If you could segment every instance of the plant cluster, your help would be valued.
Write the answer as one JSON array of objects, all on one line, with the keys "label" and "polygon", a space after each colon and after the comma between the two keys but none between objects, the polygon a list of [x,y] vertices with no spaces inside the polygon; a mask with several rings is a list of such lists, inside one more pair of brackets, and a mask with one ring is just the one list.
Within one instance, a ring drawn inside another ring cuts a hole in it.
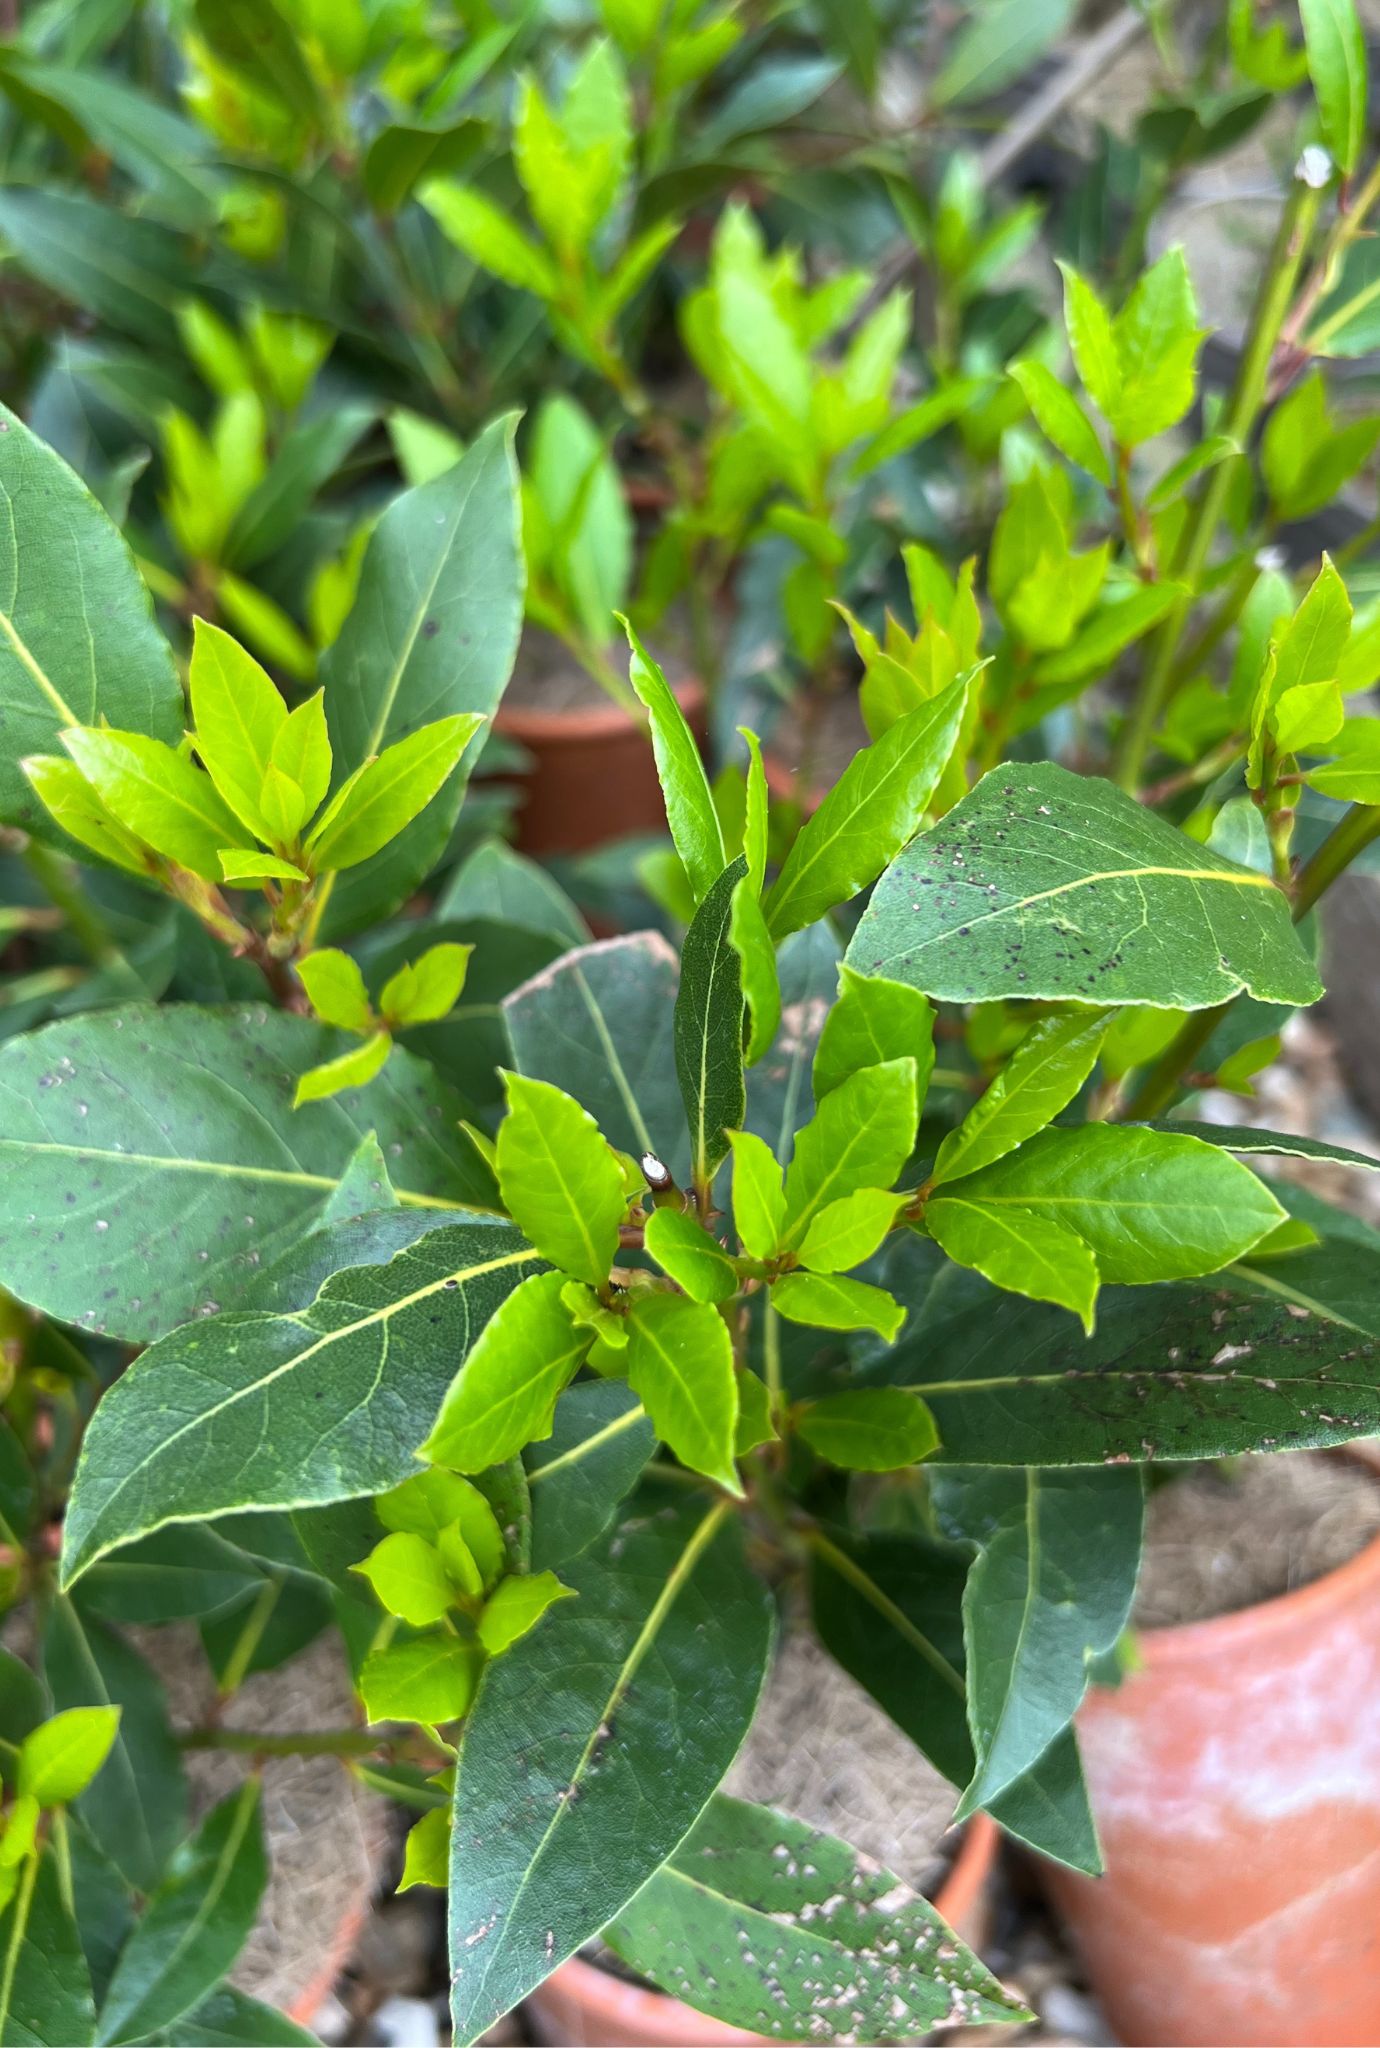
[{"label": "plant cluster", "polygon": [[[1380,615],[1365,583],[1371,531],[1290,573],[1276,545],[1368,468],[1380,422],[1346,417],[1320,363],[1369,346],[1375,295],[1363,40],[1347,0],[1302,0],[1303,42],[1238,0],[1191,62],[1156,22],[1171,83],[1140,120],[1125,263],[1065,233],[1062,308],[1009,270],[1037,262],[1038,208],[1006,205],[961,150],[934,176],[875,128],[908,12],[604,2],[597,25],[383,0],[171,0],[166,8],[40,7],[0,56],[10,168],[0,227],[15,270],[91,312],[0,425],[0,776],[6,949],[0,964],[0,1581],[33,1650],[0,1649],[0,2037],[51,2043],[301,2041],[301,2029],[225,1984],[266,1882],[258,1766],[282,1748],[327,1754],[413,1811],[402,1882],[447,1887],[456,2040],[470,2042],[596,1934],[634,1971],[733,2024],[784,2038],[891,2040],[1022,2010],[910,1886],[796,1822],[718,1790],[752,1722],[781,1625],[809,1629],[978,1811],[1045,1856],[1093,1873],[1101,1861],[1072,1722],[1088,1686],[1124,1670],[1148,1468],[1380,1431],[1380,1238],[1253,1163],[1292,1152],[1372,1166],[1332,1146],[1190,1117],[1206,1084],[1249,1092],[1290,1014],[1320,997],[1315,905],[1380,832]],[[637,929],[599,942],[561,882],[490,834],[492,793],[466,786],[516,659],[524,616],[563,643],[647,729],[666,809]],[[1275,112],[1291,119],[1287,190],[1228,390],[1205,388],[1202,323],[1183,253],[1141,259],[1175,177]],[[361,1703],[356,1723],[297,1736],[172,1726],[134,1626],[194,1622],[224,1696],[335,1628]],[[1012,22],[1065,12],[992,0],[939,50],[928,89],[936,126],[1013,77]],[[842,771],[785,796],[759,713],[792,692],[804,732],[856,694],[858,742]],[[682,611],[715,707],[711,766],[654,652]],[[190,1826],[183,1749],[242,1751],[244,1786]],[[872,258],[876,209],[903,229],[928,293],[924,323]],[[31,365],[51,305],[19,295],[6,316],[15,369]],[[522,433],[494,406],[544,390]]]}]

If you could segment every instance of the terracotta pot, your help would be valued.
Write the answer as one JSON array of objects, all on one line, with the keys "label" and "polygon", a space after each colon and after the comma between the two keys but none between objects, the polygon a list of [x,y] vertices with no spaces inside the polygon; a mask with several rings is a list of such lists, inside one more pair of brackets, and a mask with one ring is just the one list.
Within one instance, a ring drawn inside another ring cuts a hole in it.
[{"label": "terracotta pot", "polygon": [[[523,2010],[536,2040],[569,2048],[674,2048],[734,2048],[734,2044],[765,2044],[769,2040],[716,2020],[664,1994],[625,1981],[577,1956],[564,1963],[528,1999]],[[987,1816],[979,1814],[969,1823],[957,1856],[934,1904],[968,1944],[979,1947],[987,1934],[989,1881],[1000,1841],[997,1829]]]},{"label": "terracotta pot", "polygon": [[[495,730],[520,744],[530,757],[530,766],[517,778],[520,797],[516,822],[517,847],[533,856],[580,853],[635,833],[664,832],[665,811],[649,737],[627,712],[611,700],[585,709],[555,712],[504,705],[496,715]],[[676,697],[702,743],[707,727],[706,696],[697,680],[675,685]]]},{"label": "terracotta pot", "polygon": [[1380,1550],[1379,1539],[1342,1568],[1301,1589],[1245,1611],[1142,1635],[1143,1668],[1117,1690],[1092,1693],[1080,1713],[1077,1728],[1108,1870],[1096,1881],[1047,1865],[1044,1878],[1072,1927],[1101,2002],[1120,2040],[1162,2048],[1209,2043],[1226,2048],[1333,2048],[1380,2039]]}]

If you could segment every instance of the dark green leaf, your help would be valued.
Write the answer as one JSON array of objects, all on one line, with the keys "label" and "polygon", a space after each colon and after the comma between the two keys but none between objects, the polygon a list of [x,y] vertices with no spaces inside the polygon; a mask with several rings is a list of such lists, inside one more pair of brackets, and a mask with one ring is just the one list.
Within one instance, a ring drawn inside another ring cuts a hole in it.
[{"label": "dark green leaf", "polygon": [[603,1380],[570,1388],[558,1399],[550,1437],[524,1454],[532,1502],[532,1564],[535,1569],[560,1569],[586,1549],[607,1528],[620,1502],[636,1483],[655,1445],[655,1433],[634,1393],[618,1380]]},{"label": "dark green leaf", "polygon": [[493,1204],[492,1182],[456,1125],[464,1106],[422,1063],[399,1051],[370,1086],[293,1112],[296,1077],[340,1040],[310,1021],[254,1007],[213,1011],[145,1006],[82,1016],[10,1042],[0,1049],[1,1281],[21,1298],[82,1327],[144,1342],[243,1293],[255,1276],[319,1221],[366,1132],[376,1132],[403,1208],[440,1211]]},{"label": "dark green leaf", "polygon": [[692,1176],[697,1187],[708,1190],[728,1150],[728,1132],[741,1126],[746,1106],[743,1057],[743,988],[739,957],[729,939],[734,890],[746,873],[746,859],[740,855],[716,880],[705,895],[685,938],[674,1022],[677,1073],[691,1138]]},{"label": "dark green leaf", "polygon": [[182,696],[170,650],[154,620],[151,605],[125,541],[78,477],[13,414],[0,406],[0,500],[8,515],[0,525],[0,710],[4,737],[0,752],[0,818],[26,828],[45,815],[18,764],[28,754],[56,754],[61,729],[101,723],[175,742],[184,719]]},{"label": "dark green leaf", "polygon": [[434,1230],[384,1266],[353,1267],[329,1279],[310,1308],[282,1317],[259,1311],[227,1312],[170,1333],[109,1390],[90,1426],[66,1522],[64,1569],[73,1578],[107,1551],[172,1522],[204,1519],[245,1507],[308,1506],[384,1490],[415,1471],[414,1453],[435,1419],[448,1383],[489,1317],[532,1267],[538,1256],[508,1225],[475,1221]]},{"label": "dark green leaf", "polygon": [[194,285],[198,268],[189,240],[151,218],[132,216],[83,195],[10,183],[0,194],[0,239],[7,243],[19,268],[75,306],[142,344],[175,354],[180,348],[173,308]]},{"label": "dark green leaf", "polygon": [[0,1981],[0,2040],[12,2048],[83,2048],[94,2039],[94,2007],[89,1975],[71,1910],[64,1901],[55,1852],[50,1847],[21,1871],[17,1890],[0,1918],[0,1955],[5,1959]]},{"label": "dark green leaf", "polygon": [[[603,1934],[631,1968],[725,2023],[764,2035],[809,2039],[864,2038],[871,2042],[908,2041],[959,2015],[965,2023],[1010,2022],[1022,2009],[959,1941],[931,1905],[889,1871],[864,1862],[850,1846],[782,1813],[716,1794],[685,1841]],[[821,1984],[847,1985],[846,2007],[835,2024],[823,2016]]]},{"label": "dark green leaf", "polygon": [[450,1902],[454,2021],[457,2043],[470,2043],[621,1909],[680,1842],[730,1764],[755,1709],[770,1651],[773,1609],[766,1589],[745,1566],[741,1528],[726,1504],[630,1521],[562,1574],[579,1598],[560,1603],[537,1630],[488,1667],[468,1725],[457,1775]]},{"label": "dark green leaf", "polygon": [[[499,420],[483,432],[456,467],[394,499],[375,527],[364,559],[358,596],[338,639],[321,661],[337,788],[354,769],[392,743],[443,717],[493,713],[511,669],[521,621],[523,574],[517,524],[517,481],[510,420]],[[401,903],[441,856],[457,816],[466,777],[460,773],[384,851],[334,884],[327,923],[336,935],[374,921]]]},{"label": "dark green leaf", "polygon": [[99,2015],[98,2041],[112,2044],[145,2040],[198,2004],[233,1963],[254,1922],[267,1875],[258,1779],[248,1779],[240,1791],[217,1804],[176,1858],[167,1876],[154,1892],[122,1952]]},{"label": "dark green leaf", "polygon": [[1107,783],[1040,763],[992,771],[933,831],[914,840],[879,884],[848,950],[848,960],[860,972],[905,980],[935,998],[965,1002],[1004,996],[1192,1009],[1212,1006],[1245,989],[1264,1000],[1306,1004],[1318,999],[1322,985],[1291,923],[1287,901],[1267,878],[1218,857]]},{"label": "dark green leaf", "polygon": [[165,2030],[170,2048],[315,2048],[316,2037],[290,2019],[286,2015],[229,1986],[224,1986]]},{"label": "dark green leaf", "polygon": [[800,1435],[827,1461],[848,1469],[891,1471],[917,1462],[934,1450],[937,1440],[932,1418],[922,1402],[898,1388],[857,1388],[826,1396],[807,1405],[796,1424]]}]

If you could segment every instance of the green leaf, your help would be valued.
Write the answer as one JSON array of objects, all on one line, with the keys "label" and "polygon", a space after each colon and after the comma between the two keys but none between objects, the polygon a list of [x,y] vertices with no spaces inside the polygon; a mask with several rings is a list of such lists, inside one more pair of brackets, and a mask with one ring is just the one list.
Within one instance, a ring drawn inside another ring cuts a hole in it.
[{"label": "green leaf", "polygon": [[847,2032],[876,2043],[914,2040],[957,2011],[975,2023],[1009,2022],[1023,2010],[959,1941],[932,1906],[888,1870],[862,1864],[850,1846],[782,1813],[715,1795],[684,1842],[603,1934],[627,1965],[727,2024],[756,2034],[815,2039],[820,2033],[820,1983],[847,1985]]},{"label": "green leaf", "polygon": [[[464,714],[491,716],[511,670],[522,617],[523,569],[518,530],[518,486],[510,420],[499,420],[479,436],[457,466],[394,499],[374,527],[362,565],[358,597],[339,636],[320,663],[337,787],[366,760],[426,722]],[[403,903],[436,862],[450,837],[463,792],[464,776],[455,775],[410,827],[369,864],[327,888],[331,902],[326,934],[335,936],[378,920]]]},{"label": "green leaf", "polygon": [[767,1143],[751,1132],[733,1132],[729,1134],[733,1160],[733,1211],[735,1227],[745,1254],[758,1259],[770,1259],[779,1247],[785,1224],[785,1199],[782,1169]]},{"label": "green leaf", "polygon": [[624,622],[631,650],[629,681],[649,716],[654,753],[672,839],[689,876],[697,904],[703,900],[725,869],[726,858],[721,829],[698,746],[682,711],[660,668],[652,661],[631,626]]},{"label": "green leaf", "polygon": [[321,948],[310,953],[297,962],[297,972],[316,1015],[326,1024],[358,1033],[367,1033],[373,1029],[374,1022],[367,989],[359,965],[351,956],[337,948]]},{"label": "green leaf", "polygon": [[1322,749],[1332,758],[1320,765],[1307,767],[1307,779],[1310,786],[1323,794],[1346,801],[1380,806],[1380,719],[1365,717],[1347,718],[1335,737]]},{"label": "green leaf", "polygon": [[732,1343],[727,1326],[715,1307],[676,1295],[650,1294],[636,1297],[629,1315],[628,1384],[639,1397],[656,1432],[683,1463],[738,1496],[742,1491],[733,1460],[738,1407]]},{"label": "green leaf", "polygon": [[729,930],[734,892],[746,873],[746,859],[741,855],[724,870],[705,895],[685,938],[675,1014],[675,1042],[677,1074],[691,1135],[692,1176],[697,1187],[708,1190],[729,1148],[728,1132],[742,1124],[746,1106],[743,1060],[743,993],[739,957],[730,940]]},{"label": "green leaf", "polygon": [[1111,484],[1111,471],[1095,430],[1076,398],[1045,364],[1034,358],[1025,358],[1010,365],[1008,372],[1020,389],[1044,434],[1066,457],[1105,484]]},{"label": "green leaf", "polygon": [[1128,448],[1149,440],[1177,424],[1191,407],[1196,393],[1195,366],[1204,331],[1198,328],[1198,310],[1183,250],[1174,244],[1142,275],[1113,326],[1121,386],[1108,420],[1119,443]]},{"label": "green leaf", "polygon": [[798,1133],[785,1182],[785,1219],[782,1243],[798,1248],[819,1210],[861,1188],[888,1188],[896,1181],[911,1154],[917,1122],[916,1063],[910,1057],[859,1070],[824,1097],[810,1123]]},{"label": "green leaf", "polygon": [[583,947],[591,935],[573,902],[543,868],[496,838],[484,839],[448,879],[437,900],[436,915],[441,920],[490,922],[548,935],[561,943],[562,950]]},{"label": "green leaf", "polygon": [[119,1623],[156,1623],[188,1618],[201,1619],[240,1605],[264,1588],[263,1569],[236,1546],[210,1529],[181,1528],[160,1533],[93,1568],[84,1582],[81,1599],[83,1613]]},{"label": "green leaf", "polygon": [[309,127],[325,117],[319,88],[301,41],[273,0],[195,0],[195,23],[213,55],[235,76],[269,100],[276,109]]},{"label": "green leaf", "polygon": [[1252,1127],[1229,1126],[1176,1119],[1172,1122],[1147,1126],[1153,1129],[1189,1135],[1236,1154],[1282,1156],[1333,1162],[1374,1172],[1380,1171],[1380,1159],[1367,1153],[1302,1136]]},{"label": "green leaf", "polygon": [[1073,14],[1072,0],[984,0],[964,17],[931,92],[938,105],[966,105],[987,97],[1019,77],[1065,33]]},{"label": "green leaf", "polygon": [[465,1365],[451,1385],[434,1427],[419,1453],[434,1463],[478,1473],[512,1456],[550,1432],[555,1402],[588,1351],[591,1332],[573,1323],[561,1297],[565,1282],[562,1273],[541,1273],[526,1280],[506,1300],[477,1339]]},{"label": "green leaf", "polygon": [[937,696],[902,716],[873,745],[856,753],[837,783],[799,832],[764,905],[768,927],[775,940],[814,922],[873,882],[916,832],[956,741],[966,702],[967,680],[961,677]]},{"label": "green leaf", "polygon": [[459,1719],[468,1712],[478,1683],[483,1658],[475,1647],[450,1634],[432,1636],[371,1651],[359,1674],[358,1687],[370,1723],[399,1720],[438,1726]]},{"label": "green leaf", "polygon": [[743,991],[749,1022],[744,1058],[747,1065],[756,1064],[770,1048],[781,1022],[781,993],[774,947],[751,874],[744,874],[733,889],[728,935],[739,960]]},{"label": "green leaf", "polygon": [[1367,91],[1367,54],[1364,34],[1354,0],[1299,0],[1309,72],[1313,85],[1323,137],[1340,170],[1348,177],[1356,170],[1366,139]]},{"label": "green leaf", "polygon": [[308,878],[304,870],[285,860],[259,851],[220,849],[218,855],[221,875],[225,881],[233,885],[249,885],[261,883],[266,879],[305,882]]},{"label": "green leaf", "polygon": [[848,948],[848,963],[864,975],[884,974],[910,983],[934,998],[968,1003],[1002,996],[1189,1009],[1210,1007],[1245,989],[1262,1000],[1299,1005],[1317,1000],[1322,984],[1290,921],[1288,903],[1268,879],[1224,860],[1160,819],[1110,784],[1039,763],[993,770],[932,831],[913,841],[882,878]]},{"label": "green leaf", "polygon": [[167,2035],[171,2048],[314,2048],[315,2038],[281,2012],[227,1985],[220,1988],[170,2028]]},{"label": "green leaf", "polygon": [[395,1030],[442,1020],[454,1008],[463,990],[473,946],[444,942],[430,947],[414,962],[403,965],[385,984],[380,996],[380,1012]]},{"label": "green leaf", "polygon": [[43,1669],[57,1710],[87,1705],[119,1709],[119,1728],[107,1761],[74,1808],[93,1840],[130,1884],[145,1893],[158,1884],[169,1856],[185,1832],[187,1795],[180,1752],[170,1729],[163,1689],[146,1663],[122,1637],[98,1621],[79,1615],[68,1599],[53,1601],[43,1639]]},{"label": "green leaf", "polygon": [[873,1329],[888,1343],[894,1342],[907,1313],[884,1289],[857,1281],[824,1274],[791,1272],[772,1287],[772,1307],[787,1320],[813,1327],[848,1330]]},{"label": "green leaf", "polygon": [[934,1062],[934,1010],[917,989],[882,977],[865,977],[846,965],[839,970],[839,996],[826,1015],[814,1057],[813,1072],[814,1094],[819,1101],[859,1069],[904,1057],[913,1057],[917,1065],[917,1094],[923,1104]]},{"label": "green leaf", "polygon": [[243,827],[221,800],[209,778],[163,742],[141,734],[105,729],[68,728],[61,734],[63,744],[104,805],[132,833],[159,852],[208,880],[221,880],[220,848],[246,844]]},{"label": "green leaf", "polygon": [[962,1184],[938,1191],[925,1208],[925,1228],[953,1261],[980,1273],[998,1287],[1073,1310],[1090,1334],[1100,1279],[1097,1259],[1088,1245],[1060,1221],[1031,1207],[1004,1207],[967,1194]]},{"label": "green leaf", "polygon": [[1071,1721],[1087,1689],[1090,1661],[1112,1649],[1128,1622],[1141,1555],[1143,1496],[1141,1474],[1136,1470],[1063,1471],[1028,1468],[1023,1472],[946,1471],[935,1475],[937,1510],[946,1535],[974,1540],[979,1550],[964,1590],[968,1715],[978,1765],[958,1809],[960,1818],[988,1805],[1036,1765]]},{"label": "green leaf", "polygon": [[83,1792],[102,1768],[115,1741],[120,1716],[118,1706],[75,1707],[58,1713],[27,1736],[22,1744],[17,1765],[17,1788],[20,1794],[32,1796],[41,1808],[65,1806]]},{"label": "green leaf", "polygon": [[261,801],[264,782],[281,728],[288,722],[287,706],[266,672],[226,631],[197,617],[189,673],[189,690],[197,751],[218,792],[243,827],[257,837],[268,838]]},{"label": "green leaf", "polygon": [[876,1189],[861,1189],[827,1205],[815,1215],[799,1248],[800,1263],[818,1273],[845,1272],[869,1259],[879,1247],[895,1221],[901,1202],[895,1193]]},{"label": "green leaf", "polygon": [[97,2040],[113,2044],[146,2040],[198,2004],[234,1962],[254,1922],[267,1877],[258,1780],[252,1778],[211,1811],[152,1897],[122,1951],[100,2012]]},{"label": "green leaf", "polygon": [[454,1591],[435,1547],[420,1534],[400,1529],[384,1537],[364,1560],[350,1568],[369,1581],[384,1609],[416,1628],[427,1628],[441,1621],[454,1602]]},{"label": "green leaf", "polygon": [[505,1207],[538,1250],[563,1272],[602,1289],[617,1251],[619,1229],[627,1210],[627,1197],[619,1164],[590,1116],[575,1100],[547,1082],[505,1074],[507,1114],[499,1127],[497,1146],[498,1174]]},{"label": "green leaf", "polygon": [[572,1387],[558,1399],[550,1439],[524,1454],[533,1512],[532,1562],[535,1569],[561,1568],[600,1536],[643,1470],[655,1444],[655,1433],[635,1395],[621,1382],[608,1380]]},{"label": "green leaf", "polygon": [[396,213],[422,179],[430,181],[465,167],[480,149],[488,132],[484,122],[470,114],[429,124],[421,121],[393,122],[379,130],[368,145],[361,170],[365,189],[372,204],[384,214]]},{"label": "green leaf", "polygon": [[886,1362],[886,1378],[920,1393],[936,1414],[943,1462],[997,1465],[1070,1464],[1223,1457],[1263,1448],[1327,1446],[1380,1427],[1380,1266],[1368,1248],[1339,1242],[1219,1276],[1209,1285],[1103,1289],[1094,1336],[1086,1338],[1056,1309],[994,1294],[984,1283],[950,1268],[955,1282],[931,1302],[934,1266],[914,1259],[914,1278],[889,1261],[887,1282],[916,1308],[904,1338]]},{"label": "green leaf", "polygon": [[352,1267],[328,1280],[309,1307],[286,1316],[251,1310],[209,1318],[169,1334],[107,1391],[88,1432],[65,1529],[64,1570],[69,1581],[107,1551],[170,1522],[204,1519],[242,1507],[307,1506],[383,1490],[407,1476],[459,1360],[538,1255],[509,1228],[475,1221],[434,1229],[384,1265]]},{"label": "green leaf", "polygon": [[355,867],[379,853],[424,811],[449,779],[482,721],[480,713],[465,713],[438,720],[395,742],[376,758],[367,762],[336,794],[308,838],[308,851],[318,872]]},{"label": "green leaf", "polygon": [[945,1136],[937,1155],[930,1183],[935,1186],[988,1165],[1020,1146],[1030,1136],[1047,1126],[1073,1100],[1094,1067],[1107,1026],[1107,1018],[1075,1012],[1072,1016],[1047,1018],[1035,1024],[958,1128]]},{"label": "green leaf", "polygon": [[829,1395],[808,1404],[797,1421],[797,1431],[817,1453],[831,1463],[847,1469],[890,1471],[919,1462],[936,1448],[938,1440],[932,1416],[921,1400],[899,1388],[860,1388]]},{"label": "green leaf", "polygon": [[154,622],[151,604],[124,540],[77,476],[12,413],[0,406],[0,500],[8,515],[0,524],[0,694],[5,738],[0,753],[0,819],[27,829],[42,825],[43,813],[19,765],[24,756],[52,753],[60,730],[107,721],[115,726],[174,742],[182,725],[181,692],[169,647]]},{"label": "green leaf", "polygon": [[611,1144],[637,1157],[650,1151],[683,1185],[689,1170],[689,1147],[675,1067],[673,1021],[678,982],[676,955],[660,933],[647,932],[578,948],[507,997],[503,1007],[516,1065],[523,1074],[562,1086],[590,1111]]},{"label": "green leaf", "polygon": [[1119,404],[1122,376],[1111,316],[1093,286],[1071,264],[1060,263],[1064,284],[1064,314],[1071,352],[1083,386],[1104,418],[1110,419]]},{"label": "green leaf", "polygon": [[[907,1535],[876,1535],[859,1542],[840,1536],[814,1553],[811,1591],[814,1622],[827,1648],[947,1778],[961,1788],[970,1782],[976,1765],[966,1717],[965,1650],[961,1602],[968,1570],[956,1549]],[[1036,1767],[993,1802],[992,1812],[1004,1829],[1043,1853],[1091,1873],[1100,1873],[1101,1861],[1073,1734],[1058,1736]]]},{"label": "green leaf", "polygon": [[508,285],[551,300],[559,294],[560,280],[554,265],[540,245],[516,225],[509,214],[473,187],[432,179],[418,190],[417,197],[451,242],[469,258]]},{"label": "green leaf", "polygon": [[147,216],[127,215],[92,197],[11,182],[0,191],[0,234],[16,267],[59,295],[64,301],[141,344],[175,358],[179,340],[172,308],[183,298],[199,266],[189,238]]},{"label": "green leaf", "polygon": [[[563,1574],[578,1598],[557,1604],[541,1627],[488,1666],[466,1733],[458,1769],[449,1913],[455,2040],[470,2043],[621,1909],[680,1842],[730,1764],[755,1709],[770,1651],[772,1619],[768,1589],[747,1568],[738,1520],[722,1505],[627,1522]],[[711,1698],[703,1680],[710,1667],[718,1674]]]},{"label": "green leaf", "polygon": [[379,1030],[362,1044],[310,1069],[299,1078],[294,1094],[294,1107],[325,1100],[347,1090],[364,1087],[378,1074],[388,1060],[392,1042],[388,1032]]},{"label": "green leaf", "polygon": [[[73,760],[59,756],[24,757],[20,767],[44,809],[78,844],[119,868],[144,876],[152,865],[147,851],[135,836],[125,830],[101,800]],[[226,854],[221,853],[221,866],[225,868]]]},{"label": "green leaf", "polygon": [[712,1303],[730,1300],[738,1290],[737,1272],[722,1246],[693,1215],[671,1208],[656,1208],[648,1218],[644,1233],[645,1247],[671,1279],[694,1301]]},{"label": "green leaf", "polygon": [[1136,585],[1125,589],[1107,588],[1065,646],[1037,657],[1032,669],[1039,688],[1031,703],[1038,716],[1043,716],[1055,694],[1060,702],[1069,694],[1067,686],[1109,666],[1116,655],[1151,629],[1184,595],[1184,586],[1167,581],[1151,585]]},{"label": "green leaf", "polygon": [[1091,1248],[1104,1281],[1123,1284],[1194,1277],[1217,1270],[1241,1255],[1283,1220],[1284,1212],[1264,1182],[1234,1159],[1196,1138],[1133,1127],[1096,1123],[1078,1127],[1045,1129],[1014,1152],[948,1186],[950,1195],[973,1198],[988,1207],[1026,1209],[1071,1231]]},{"label": "green leaf", "polygon": [[324,702],[324,691],[318,691],[292,711],[278,728],[272,745],[271,766],[302,791],[306,816],[313,816],[326,795],[330,780],[332,756]]},{"label": "green leaf", "polygon": [[405,1843],[403,1872],[396,1889],[400,1895],[418,1884],[444,1890],[448,1880],[450,1853],[451,1817],[448,1804],[427,1813],[409,1829]]},{"label": "green leaf", "polygon": [[529,1575],[509,1577],[499,1586],[486,1603],[477,1624],[480,1641],[490,1656],[501,1655],[538,1623],[555,1602],[573,1597],[573,1588],[563,1585],[550,1570]]},{"label": "green leaf", "polygon": [[72,1912],[65,1900],[56,1853],[49,1848],[21,1870],[18,1887],[0,1916],[0,1950],[7,1962],[0,1980],[0,2038],[17,2048],[81,2048],[94,2040],[95,2015],[89,1971]]}]

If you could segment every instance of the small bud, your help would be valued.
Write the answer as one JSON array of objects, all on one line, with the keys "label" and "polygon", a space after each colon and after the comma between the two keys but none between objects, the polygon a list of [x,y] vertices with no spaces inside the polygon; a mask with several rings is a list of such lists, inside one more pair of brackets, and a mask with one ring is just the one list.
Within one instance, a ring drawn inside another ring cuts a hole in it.
[{"label": "small bud", "polygon": [[1323,190],[1332,179],[1335,167],[1329,152],[1319,144],[1313,143],[1304,148],[1295,167],[1295,178],[1313,190]]},{"label": "small bud", "polygon": [[649,1187],[653,1192],[665,1192],[674,1186],[673,1178],[664,1163],[650,1152],[641,1155],[640,1166]]}]

